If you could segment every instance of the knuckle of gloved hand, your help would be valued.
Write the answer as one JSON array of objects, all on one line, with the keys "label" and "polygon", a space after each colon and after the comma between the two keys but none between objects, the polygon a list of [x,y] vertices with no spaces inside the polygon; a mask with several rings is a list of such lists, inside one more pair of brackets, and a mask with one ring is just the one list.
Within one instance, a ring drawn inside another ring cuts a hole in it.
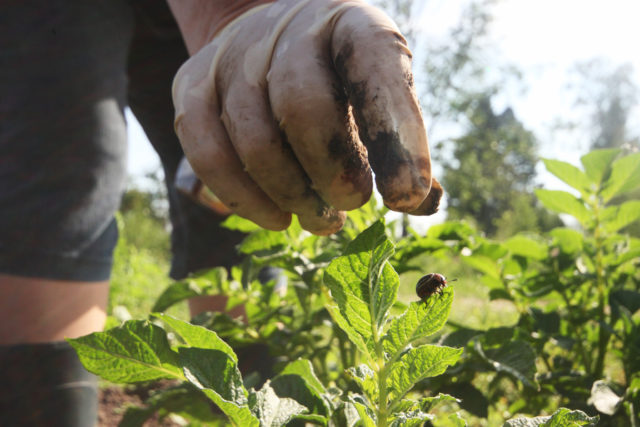
[{"label": "knuckle of gloved hand", "polygon": [[332,205],[340,209],[347,210],[355,209],[366,203],[371,196],[373,185],[372,175],[367,156],[367,152],[356,135],[350,134],[346,136],[336,136],[328,142],[328,158],[337,165],[333,174],[330,178],[328,193],[329,200]]},{"label": "knuckle of gloved hand", "polygon": [[[346,108],[335,104],[333,100],[324,103],[307,98],[306,103],[293,99],[284,102],[280,109],[279,122],[287,141],[291,144],[297,158],[313,181],[313,187],[327,203],[341,210],[348,210],[358,208],[368,201],[372,190],[372,180],[366,150],[359,141],[355,125]],[[316,110],[308,105],[320,105]],[[325,95],[319,93],[319,98]]]},{"label": "knuckle of gloved hand", "polygon": [[338,232],[343,226],[346,220],[346,213],[332,208],[327,205],[322,203],[318,203],[316,212],[300,214],[298,216],[301,227],[310,232],[317,235],[329,235]]}]

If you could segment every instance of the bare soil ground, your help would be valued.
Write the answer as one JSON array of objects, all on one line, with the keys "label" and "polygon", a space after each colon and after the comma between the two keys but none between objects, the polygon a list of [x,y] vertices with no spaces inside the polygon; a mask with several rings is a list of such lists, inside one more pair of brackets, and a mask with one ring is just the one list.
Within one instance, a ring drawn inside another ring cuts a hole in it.
[{"label": "bare soil ground", "polygon": [[[146,400],[151,392],[169,386],[171,382],[159,382],[151,385],[140,386],[136,387],[126,387],[115,385],[110,385],[100,388],[99,392],[98,427],[116,427],[122,418],[126,409],[129,405],[140,406]],[[180,426],[169,419],[159,420],[155,414],[151,419],[147,421],[144,425],[148,427],[153,427],[157,426],[166,427]]]}]

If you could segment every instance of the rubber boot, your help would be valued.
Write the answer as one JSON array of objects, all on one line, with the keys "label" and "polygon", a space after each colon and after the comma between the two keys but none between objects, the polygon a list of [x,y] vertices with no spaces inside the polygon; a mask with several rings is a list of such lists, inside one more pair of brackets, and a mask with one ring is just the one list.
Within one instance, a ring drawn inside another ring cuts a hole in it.
[{"label": "rubber boot", "polygon": [[96,377],[85,370],[71,346],[65,342],[48,343],[7,346],[0,346],[0,426],[15,427],[30,426],[63,427],[94,427],[97,422],[98,394]]}]

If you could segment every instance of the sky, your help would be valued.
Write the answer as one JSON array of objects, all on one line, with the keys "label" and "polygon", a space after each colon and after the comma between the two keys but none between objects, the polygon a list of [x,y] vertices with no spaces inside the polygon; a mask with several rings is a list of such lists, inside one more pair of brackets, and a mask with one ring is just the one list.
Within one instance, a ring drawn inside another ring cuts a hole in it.
[{"label": "sky", "polygon": [[[573,96],[567,89],[570,73],[576,63],[598,57],[610,60],[612,64],[632,63],[635,73],[635,82],[640,85],[640,0],[497,0],[489,34],[499,60],[513,64],[523,71],[526,93],[510,93],[503,101],[514,108],[517,118],[536,134],[541,142],[540,155],[579,164],[580,154],[574,141],[557,141],[550,129],[557,118],[570,116],[573,106]],[[428,0],[421,4],[421,0],[415,0],[417,12],[411,25],[419,30],[420,40],[418,44],[438,40],[457,22],[466,0]],[[129,171],[136,182],[147,172],[158,168],[158,160],[139,126],[128,111],[130,144],[129,149]],[[539,167],[539,181],[548,188],[562,188],[562,184]],[[441,213],[428,222],[438,222],[444,218]],[[640,131],[640,117],[635,123]],[[420,53],[415,51],[417,64]]]},{"label": "sky", "polygon": [[[515,65],[523,72],[523,83],[527,89],[525,93],[511,93],[502,101],[515,108],[516,117],[537,134],[542,143],[542,155],[552,155],[569,161],[575,157],[575,147],[570,144],[555,144],[547,134],[557,118],[568,118],[572,113],[575,93],[571,93],[567,87],[574,64],[599,57],[616,64],[630,63],[634,66],[636,84],[640,84],[640,51],[637,44],[640,39],[640,0],[498,0],[494,8],[493,20],[489,28],[489,38],[496,60]],[[437,41],[458,18],[464,1],[428,0],[419,12],[413,26],[423,31],[421,42]],[[640,128],[640,121],[636,121],[635,126]],[[545,139],[550,143],[545,146]]]}]

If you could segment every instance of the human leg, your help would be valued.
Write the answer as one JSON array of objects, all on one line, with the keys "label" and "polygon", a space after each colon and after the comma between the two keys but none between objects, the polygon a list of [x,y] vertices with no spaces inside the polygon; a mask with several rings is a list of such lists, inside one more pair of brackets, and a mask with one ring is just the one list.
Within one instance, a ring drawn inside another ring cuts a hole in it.
[{"label": "human leg", "polygon": [[[173,129],[174,113],[170,90],[175,73],[188,56],[178,29],[165,3],[149,1],[137,2],[136,29],[129,58],[129,104],[161,159],[168,191],[172,226],[172,249],[173,255],[171,273],[172,278],[181,279],[196,271],[217,266],[230,268],[241,260],[235,248],[245,234],[223,228],[219,224],[227,217],[209,210],[176,190],[174,182],[178,165],[184,154]],[[273,360],[268,356],[268,345],[258,343],[235,349],[239,359],[239,366],[243,375],[257,372],[261,382],[272,376]],[[192,317],[206,311],[226,311],[227,295],[195,297],[189,300],[189,306]],[[227,313],[233,317],[246,317],[244,307],[239,305]]]},{"label": "human leg", "polygon": [[[234,247],[242,239],[242,234],[224,229],[219,224],[226,218],[199,205],[175,189],[174,182],[178,164],[184,155],[173,128],[174,111],[171,99],[171,87],[173,78],[177,70],[188,57],[180,32],[165,2],[141,1],[135,4],[135,30],[129,57],[129,105],[144,129],[162,162],[170,205],[170,215],[173,228],[171,236],[173,254],[171,276],[175,279],[181,279],[198,270],[218,266],[231,267],[239,260]],[[225,311],[227,296],[195,298],[189,302],[192,315],[205,311]]]},{"label": "human leg", "polygon": [[0,425],[11,425],[83,427],[95,425],[97,409],[97,385],[95,377],[87,372],[80,363],[75,352],[63,339],[85,335],[103,328],[105,320],[108,291],[108,282],[72,282],[4,275],[0,275],[0,312],[2,316],[0,327]]},{"label": "human leg", "polygon": [[104,324],[112,250],[118,237],[113,217],[124,184],[125,130],[122,108],[125,102],[126,78],[123,70],[130,34],[128,5],[118,0],[87,2],[80,0],[8,0],[0,6],[0,238],[0,425],[88,426],[95,424],[97,391],[95,378],[84,370],[72,349],[63,339],[100,330]]},{"label": "human leg", "polygon": [[0,325],[0,345],[10,345],[45,342],[62,341],[66,338],[76,338],[102,329],[106,319],[106,310],[108,295],[108,282],[73,282],[6,275],[0,274],[0,311],[2,318]]}]

